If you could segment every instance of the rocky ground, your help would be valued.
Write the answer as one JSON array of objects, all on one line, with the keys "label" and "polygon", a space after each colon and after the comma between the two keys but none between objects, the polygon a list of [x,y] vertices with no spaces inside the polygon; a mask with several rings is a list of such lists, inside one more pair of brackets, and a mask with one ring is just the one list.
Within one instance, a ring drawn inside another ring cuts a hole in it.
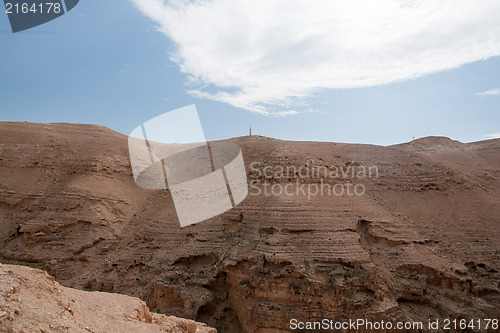
[{"label": "rocky ground", "polygon": [[88,292],[60,286],[53,278],[43,271],[21,266],[0,264],[0,332],[95,332],[158,332],[181,333],[213,333],[217,331],[205,325],[189,320],[152,313],[143,301],[128,296],[101,292]]},{"label": "rocky ground", "polygon": [[[283,141],[257,136],[230,139],[241,147],[251,185],[248,197],[239,205],[226,213],[198,224],[180,228],[169,190],[143,190],[135,185],[128,158],[127,137],[100,126],[66,124],[0,123],[0,262],[26,265],[45,270],[64,286],[80,289],[125,294],[143,299],[152,311],[201,321],[217,328],[219,332],[288,332],[291,318],[305,321],[326,318],[337,320],[355,319],[421,321],[432,319],[466,319],[499,318],[500,312],[500,143],[498,139],[466,144],[440,137],[430,137],[390,147],[333,143]],[[363,195],[312,195],[296,190],[302,186],[322,186],[364,189]],[[302,167],[329,174],[288,173],[284,175],[278,171]],[[287,186],[294,195],[263,192],[276,184],[275,190]],[[363,168],[378,172],[361,178]]]}]

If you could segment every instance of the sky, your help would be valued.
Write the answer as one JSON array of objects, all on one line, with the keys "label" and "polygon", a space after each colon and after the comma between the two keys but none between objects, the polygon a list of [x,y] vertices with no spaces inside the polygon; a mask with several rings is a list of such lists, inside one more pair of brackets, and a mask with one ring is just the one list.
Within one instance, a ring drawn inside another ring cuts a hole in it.
[{"label": "sky", "polygon": [[128,135],[137,126],[156,116],[195,103],[207,140],[214,140],[246,135],[250,125],[253,133],[280,139],[361,143],[389,145],[431,135],[444,136],[464,142],[478,141],[500,136],[500,1],[431,0],[333,1],[270,1],[210,0],[203,1],[161,0],[84,0],[68,13],[48,23],[22,32],[12,33],[6,13],[0,13],[0,121],[59,122],[98,124]]}]

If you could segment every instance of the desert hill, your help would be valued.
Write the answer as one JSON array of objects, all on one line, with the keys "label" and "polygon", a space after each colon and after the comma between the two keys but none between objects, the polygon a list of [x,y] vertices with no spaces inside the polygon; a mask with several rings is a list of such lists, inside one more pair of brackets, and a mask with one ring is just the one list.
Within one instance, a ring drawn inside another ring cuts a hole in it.
[{"label": "desert hill", "polygon": [[[224,332],[289,332],[289,320],[352,319],[427,321],[431,318],[498,318],[500,314],[500,139],[464,144],[444,139],[422,139],[418,145],[381,146],[318,142],[291,142],[256,136],[229,139],[241,146],[251,186],[248,196],[240,205],[221,215],[198,224],[180,228],[169,190],[147,190],[137,187],[132,176],[126,136],[96,125],[0,123],[0,263],[26,265],[45,270],[64,286],[85,290],[113,292],[138,297],[146,302],[151,311],[202,321]],[[322,185],[346,190],[342,195],[313,195],[295,190],[303,184],[312,191]],[[293,195],[277,192],[265,195],[265,185],[281,190],[287,185]],[[356,185],[364,190],[362,195],[347,195]],[[370,176],[360,177],[361,170],[373,170]],[[306,174],[306,170],[317,170],[317,174]]]},{"label": "desert hill", "polygon": [[420,151],[431,150],[456,149],[460,149],[465,147],[468,145],[455,140],[453,140],[447,137],[435,136],[426,137],[413,140],[410,142],[401,144],[393,145],[392,147],[403,149]]}]

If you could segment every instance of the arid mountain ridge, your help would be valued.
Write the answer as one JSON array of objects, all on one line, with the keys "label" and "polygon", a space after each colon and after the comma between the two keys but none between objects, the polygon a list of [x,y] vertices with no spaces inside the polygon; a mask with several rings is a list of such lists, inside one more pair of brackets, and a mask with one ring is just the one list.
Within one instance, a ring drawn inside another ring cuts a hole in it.
[{"label": "arid mountain ridge", "polygon": [[[248,197],[239,205],[226,213],[195,225],[180,228],[169,190],[143,190],[134,183],[128,152],[126,136],[100,126],[65,124],[0,123],[0,263],[24,265],[45,270],[64,286],[85,290],[113,292],[138,297],[144,301],[152,311],[202,321],[222,332],[288,332],[291,318],[305,321],[326,318],[338,320],[357,318],[427,322],[431,318],[499,318],[500,310],[500,138],[466,144],[440,137],[430,137],[388,147],[369,145],[316,142],[291,142],[256,136],[229,139],[241,146],[250,184],[257,187],[290,184],[289,190],[299,186],[325,183],[341,187],[362,184],[363,195],[305,195],[300,192],[265,195],[250,187]],[[274,170],[293,166],[332,170],[353,167],[377,167],[378,175],[370,177],[316,177],[265,175],[259,171],[268,166]]]}]

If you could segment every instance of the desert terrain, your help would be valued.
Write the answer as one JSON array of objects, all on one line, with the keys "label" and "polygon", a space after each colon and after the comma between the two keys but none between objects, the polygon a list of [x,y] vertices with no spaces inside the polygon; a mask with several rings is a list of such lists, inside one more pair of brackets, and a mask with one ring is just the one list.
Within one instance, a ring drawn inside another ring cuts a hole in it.
[{"label": "desert terrain", "polygon": [[197,333],[213,333],[217,331],[205,325],[189,320],[174,317],[151,313],[144,302],[138,299],[127,296],[100,292],[87,292],[61,286],[50,276],[46,272],[18,265],[0,265],[0,327],[0,332],[117,332],[142,332]]},{"label": "desert terrain", "polygon": [[[250,186],[247,198],[230,211],[200,223],[180,228],[169,190],[144,190],[135,184],[128,155],[127,136],[97,125],[16,123],[0,123],[0,258],[2,275],[11,270],[29,279],[36,274],[40,288],[58,288],[74,296],[57,297],[89,297],[83,291],[107,292],[103,298],[124,295],[140,298],[150,310],[143,308],[139,300],[127,298],[127,312],[139,307],[150,318],[157,318],[155,313],[195,320],[216,328],[218,332],[290,332],[289,320],[312,321],[327,318],[338,321],[361,318],[372,320],[427,322],[431,320],[500,318],[500,139],[463,143],[442,137],[428,137],[397,145],[387,146],[318,142],[292,142],[257,136],[245,136],[227,140],[239,145],[242,150]],[[55,278],[60,287],[40,272],[33,273],[9,265],[20,265],[43,270]],[[322,187],[344,189],[342,194],[310,193]],[[0,317],[0,325],[13,324],[18,315]],[[137,325],[154,325],[136,318]],[[315,174],[306,170],[321,170]]]}]

